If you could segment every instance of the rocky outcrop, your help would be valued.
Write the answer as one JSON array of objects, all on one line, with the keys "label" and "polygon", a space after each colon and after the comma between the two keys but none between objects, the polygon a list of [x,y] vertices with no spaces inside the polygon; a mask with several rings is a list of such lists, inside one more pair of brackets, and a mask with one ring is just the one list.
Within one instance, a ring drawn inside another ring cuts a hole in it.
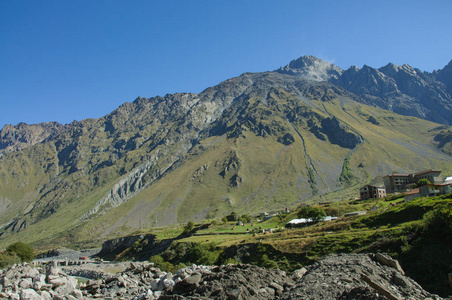
[{"label": "rocky outcrop", "polygon": [[343,70],[340,68],[332,64],[312,56],[303,56],[295,60],[292,60],[289,64],[276,70],[277,72],[285,74],[294,75],[300,76],[309,80],[322,81],[327,81],[333,78],[338,78],[342,74]]},{"label": "rocky outcrop", "polygon": [[423,290],[421,286],[411,279],[405,276],[397,261],[385,255],[377,254],[340,254],[338,255],[331,255],[317,262],[310,266],[306,267],[306,271],[296,282],[296,284],[284,292],[282,299],[425,299],[429,297],[439,299],[441,299]]},{"label": "rocky outcrop", "polygon": [[354,65],[345,71],[335,65],[312,56],[303,56],[280,68],[275,72],[292,75],[315,81],[327,81],[359,96],[357,100],[366,104],[390,110],[403,115],[413,116],[443,124],[452,124],[452,61],[442,69],[431,73],[422,71],[405,64],[401,66],[390,63],[378,69],[365,65],[360,69]]},{"label": "rocky outcrop", "polygon": [[445,67],[445,72],[439,72],[435,79],[435,74],[424,72],[407,65],[398,66],[389,62],[389,64],[379,69],[375,69],[365,65],[361,70],[354,66],[343,72],[340,77],[330,79],[329,81],[359,96],[364,103],[390,110],[403,115],[413,116],[439,123],[448,124],[452,124],[452,97],[450,92],[443,83],[439,79],[447,81],[449,77],[447,74],[448,67]]},{"label": "rocky outcrop", "polygon": [[53,265],[42,268],[33,268],[29,265],[17,265],[0,271],[1,297],[8,299],[57,299],[90,299],[94,298],[111,299],[257,299],[371,299],[377,300],[396,299],[442,299],[425,291],[416,282],[405,276],[397,262],[386,255],[362,254],[344,254],[329,256],[312,265],[296,271],[290,275],[278,269],[270,269],[249,265],[198,266],[194,265],[180,269],[174,274],[162,271],[151,264],[133,263],[125,270],[114,275],[102,274],[98,272],[94,275],[85,270],[83,274],[98,276],[98,280],[89,280],[84,284],[80,284],[72,277]]},{"label": "rocky outcrop", "polygon": [[439,81],[443,83],[446,87],[446,89],[451,96],[452,94],[452,59],[443,69],[433,72],[433,74],[436,78]]},{"label": "rocky outcrop", "polygon": [[83,299],[83,294],[77,281],[74,277],[69,276],[54,264],[47,265],[46,267],[34,268],[27,263],[22,265],[15,265],[0,271],[0,281],[1,285],[0,298],[5,299],[31,299],[35,300],[60,299]]},{"label": "rocky outcrop", "polygon": [[19,151],[34,145],[43,141],[48,138],[48,137],[61,131],[64,126],[56,122],[50,122],[48,123],[34,124],[30,125],[25,123],[20,123],[14,126],[12,125],[6,125],[1,129],[0,134],[0,157],[6,153]]},{"label": "rocky outcrop", "polygon": [[[110,209],[117,207],[129,199],[158,177],[160,173],[146,183],[144,177],[151,169],[158,158],[154,157],[141,165],[128,174],[117,183],[115,184],[113,188],[96,203],[97,204],[79,219],[82,221],[87,220],[91,215],[98,214],[100,215],[106,213]],[[172,165],[170,165],[161,171],[165,171]]]}]

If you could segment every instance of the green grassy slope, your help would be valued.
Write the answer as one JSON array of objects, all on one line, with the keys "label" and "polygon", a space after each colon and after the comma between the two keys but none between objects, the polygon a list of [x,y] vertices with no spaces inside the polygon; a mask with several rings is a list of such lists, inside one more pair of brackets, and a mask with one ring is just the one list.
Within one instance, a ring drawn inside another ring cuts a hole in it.
[{"label": "green grassy slope", "polygon": [[[437,124],[408,117],[395,115],[389,112],[358,104],[347,99],[334,98],[327,103],[318,101],[313,109],[317,113],[335,117],[347,124],[364,141],[351,150],[317,138],[302,122],[296,123],[275,115],[270,122],[278,123],[277,128],[283,128],[293,136],[293,142],[287,145],[277,142],[278,136],[272,135],[263,136],[254,133],[248,124],[239,124],[233,119],[228,126],[241,126],[241,133],[228,138],[227,134],[212,136],[201,141],[197,148],[187,155],[184,163],[171,173],[150,186],[123,205],[90,222],[85,233],[88,239],[97,236],[101,238],[113,237],[119,229],[124,234],[129,234],[138,229],[143,229],[175,223],[185,223],[189,220],[217,219],[233,211],[243,214],[282,209],[287,206],[294,207],[305,201],[336,201],[342,198],[356,197],[360,186],[371,181],[381,181],[381,177],[393,171],[402,172],[411,172],[430,168],[443,170],[445,174],[452,173],[452,158],[436,149],[431,142],[437,132]],[[292,96],[284,92],[285,99],[272,98],[279,105],[286,105]],[[372,116],[381,124],[377,126],[367,120]],[[255,99],[249,99],[249,104],[256,104]],[[340,180],[345,176],[351,179],[347,181]],[[90,231],[91,228],[100,228],[96,231]]]}]

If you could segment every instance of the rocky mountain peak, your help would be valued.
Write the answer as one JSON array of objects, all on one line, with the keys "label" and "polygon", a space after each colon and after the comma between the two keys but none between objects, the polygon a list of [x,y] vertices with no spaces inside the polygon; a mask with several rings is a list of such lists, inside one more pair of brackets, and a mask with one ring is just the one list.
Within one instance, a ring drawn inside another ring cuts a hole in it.
[{"label": "rocky mountain peak", "polygon": [[356,72],[357,72],[361,69],[360,68],[354,65],[350,67],[347,71]]},{"label": "rocky mountain peak", "polygon": [[43,141],[51,135],[56,133],[62,130],[64,126],[56,122],[52,122],[37,124],[32,124],[30,125],[22,122],[16,125],[5,125],[0,132],[0,157],[4,154],[8,152],[20,151],[30,146],[32,146]]},{"label": "rocky mountain peak", "polygon": [[390,63],[378,69],[365,65],[360,69],[354,66],[346,70],[337,78],[331,77],[329,81],[359,96],[361,101],[367,104],[391,110],[400,114],[413,116],[444,124],[452,124],[452,116],[451,112],[452,108],[452,62],[443,69],[431,73],[422,71],[407,64],[399,65]]},{"label": "rocky mountain peak", "polygon": [[340,68],[330,63],[310,55],[308,56],[303,56],[295,60],[293,60],[287,65],[276,70],[277,72],[287,74],[301,76],[309,80],[320,81],[327,81],[333,78],[338,78],[342,74],[343,70]]},{"label": "rocky mountain peak", "polygon": [[445,84],[447,92],[451,95],[452,95],[452,59],[443,69],[435,72],[437,75],[437,80]]}]

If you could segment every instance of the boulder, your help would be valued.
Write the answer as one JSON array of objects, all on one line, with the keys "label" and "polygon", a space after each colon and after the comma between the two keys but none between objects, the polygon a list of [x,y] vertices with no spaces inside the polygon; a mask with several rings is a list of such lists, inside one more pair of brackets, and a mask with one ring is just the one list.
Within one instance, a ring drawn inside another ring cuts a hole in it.
[{"label": "boulder", "polygon": [[20,293],[20,299],[23,300],[43,300],[43,299],[35,290],[31,289],[22,289]]},{"label": "boulder", "polygon": [[19,288],[24,289],[30,289],[28,288],[32,287],[33,282],[32,281],[30,278],[24,278],[20,280],[19,285],[18,283]]},{"label": "boulder", "polygon": [[306,268],[303,267],[303,268],[295,270],[292,274],[292,278],[295,280],[301,279],[306,273],[307,272]]},{"label": "boulder", "polygon": [[405,273],[397,260],[391,258],[390,256],[379,253],[378,253],[374,255],[374,259],[380,263],[391,267],[395,269],[401,273],[403,275],[405,275]]},{"label": "boulder", "polygon": [[197,274],[190,276],[183,279],[184,280],[179,281],[175,284],[173,289],[175,294],[180,293],[186,293],[191,291],[198,287],[200,282],[201,282],[202,278],[201,274]]}]

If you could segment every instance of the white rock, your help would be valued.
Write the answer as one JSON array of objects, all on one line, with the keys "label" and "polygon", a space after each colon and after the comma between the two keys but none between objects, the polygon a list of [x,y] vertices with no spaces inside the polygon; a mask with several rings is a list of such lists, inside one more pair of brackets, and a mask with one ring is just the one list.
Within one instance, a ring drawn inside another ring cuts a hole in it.
[{"label": "white rock", "polygon": [[37,291],[40,291],[43,285],[40,281],[37,281],[33,283],[33,289]]},{"label": "white rock", "polygon": [[171,279],[164,279],[163,282],[164,288],[167,289],[168,289],[174,286],[175,282]]},{"label": "white rock", "polygon": [[40,272],[36,269],[32,268],[26,272],[23,277],[30,278],[34,278],[39,275],[40,275]]},{"label": "white rock", "polygon": [[20,293],[20,299],[23,300],[43,300],[43,299],[35,290],[31,289],[23,289]]},{"label": "white rock", "polygon": [[74,289],[71,294],[73,296],[78,299],[83,299],[83,292],[77,289]]},{"label": "white rock", "polygon": [[41,296],[43,300],[52,300],[52,295],[47,291],[40,291],[39,293]]},{"label": "white rock", "polygon": [[22,279],[19,283],[19,287],[22,289],[28,289],[32,287],[32,283],[33,284],[31,279],[29,278],[26,278]]},{"label": "white rock", "polygon": [[43,274],[40,274],[36,275],[33,279],[33,281],[34,283],[39,282],[42,284],[43,284],[47,283],[45,282],[46,276]]},{"label": "white rock", "polygon": [[157,291],[158,289],[158,287],[159,279],[155,279],[150,282],[150,286],[153,291]]},{"label": "white rock", "polygon": [[58,277],[59,278],[54,278],[49,280],[49,283],[53,285],[54,288],[57,287],[61,286],[66,285],[68,284],[68,280],[66,278]]}]

